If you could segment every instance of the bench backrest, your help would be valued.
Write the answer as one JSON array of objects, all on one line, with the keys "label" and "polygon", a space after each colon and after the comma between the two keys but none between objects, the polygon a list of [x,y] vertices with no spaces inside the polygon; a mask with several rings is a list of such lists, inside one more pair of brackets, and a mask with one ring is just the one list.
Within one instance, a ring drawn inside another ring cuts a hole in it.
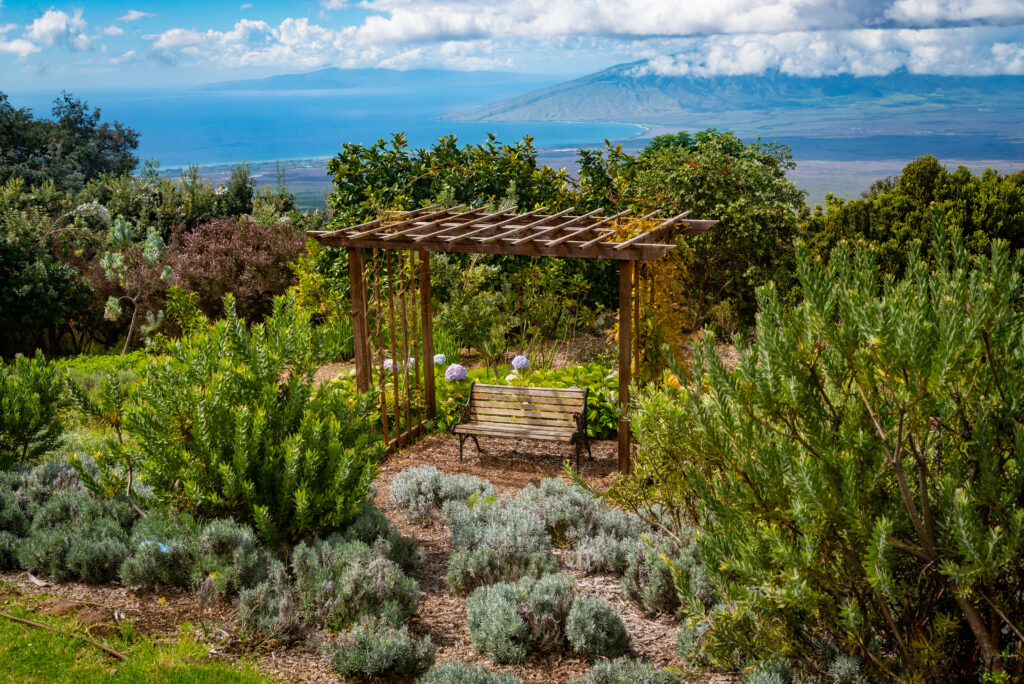
[{"label": "bench backrest", "polygon": [[577,426],[575,415],[581,414],[584,424],[588,389],[572,389],[475,384],[471,386],[469,401],[470,420],[481,423],[503,423],[544,427]]}]

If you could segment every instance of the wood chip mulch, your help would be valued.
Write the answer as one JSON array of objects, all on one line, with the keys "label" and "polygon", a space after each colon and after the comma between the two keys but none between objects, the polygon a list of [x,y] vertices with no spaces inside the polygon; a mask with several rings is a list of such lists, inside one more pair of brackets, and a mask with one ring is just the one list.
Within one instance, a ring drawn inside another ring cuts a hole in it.
[{"label": "wood chip mulch", "polygon": [[[429,635],[437,650],[437,661],[457,660],[515,674],[526,682],[564,682],[589,671],[590,663],[574,655],[530,655],[522,665],[496,666],[472,649],[466,625],[466,599],[449,591],[445,579],[452,546],[447,529],[441,520],[415,524],[387,506],[388,489],[396,473],[416,465],[432,465],[442,471],[468,473],[489,480],[502,493],[513,493],[544,478],[562,476],[562,463],[574,455],[571,446],[531,441],[491,439],[480,440],[485,453],[478,455],[470,440],[466,445],[465,460],[459,461],[457,439],[433,434],[384,459],[377,482],[376,504],[404,534],[416,536],[425,558],[411,573],[420,585],[421,597],[416,616],[410,621],[410,632],[417,638]],[[254,659],[259,671],[286,682],[342,682],[346,680],[332,673],[316,651],[315,638],[303,644],[277,647],[244,642],[237,637],[234,608],[231,604],[202,605],[193,593],[171,589],[154,592],[142,592],[114,585],[98,586],[70,583],[39,586],[25,573],[1,573],[5,594],[0,596],[0,605],[34,599],[35,610],[52,613],[77,611],[78,619],[93,637],[102,637],[116,630],[118,621],[131,620],[137,631],[159,638],[173,638],[186,620],[194,626],[195,634],[211,645],[211,657],[223,660]],[[634,643],[634,655],[661,667],[681,666],[675,648],[679,624],[672,618],[644,615],[624,595],[617,577],[606,575],[588,575],[568,566],[561,550],[556,552],[564,571],[574,577],[581,592],[606,598],[622,617]],[[581,474],[595,487],[607,486],[616,469],[616,445],[612,442],[595,442],[592,446],[594,460],[582,459]],[[733,675],[703,674],[692,681],[714,683],[736,681]]]}]

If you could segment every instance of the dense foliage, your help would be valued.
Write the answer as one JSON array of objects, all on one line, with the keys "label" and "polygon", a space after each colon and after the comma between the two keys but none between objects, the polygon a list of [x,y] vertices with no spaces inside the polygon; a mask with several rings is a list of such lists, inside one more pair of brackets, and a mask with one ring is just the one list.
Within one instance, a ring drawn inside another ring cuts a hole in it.
[{"label": "dense foliage", "polygon": [[935,206],[944,210],[948,223],[962,230],[965,248],[972,254],[988,254],[993,240],[1006,240],[1013,251],[1024,247],[1024,172],[1004,175],[990,169],[977,176],[962,166],[951,172],[930,154],[907,164],[899,176],[877,182],[863,198],[847,201],[829,196],[823,211],[816,211],[801,229],[812,255],[827,258],[832,249],[842,240],[862,241],[870,245],[882,271],[901,275],[907,267],[913,241],[920,241],[923,255],[930,253],[933,227],[932,211]]},{"label": "dense foliage", "polygon": [[39,352],[31,359],[19,355],[10,366],[0,364],[0,472],[6,471],[17,465],[29,465],[54,449],[60,442],[64,429],[64,419],[61,411],[65,404],[63,378],[57,368],[47,363]]},{"label": "dense foliage", "polygon": [[32,185],[50,181],[64,187],[79,187],[88,181],[105,174],[121,175],[132,171],[139,162],[134,152],[138,145],[139,133],[119,122],[101,122],[100,109],[89,110],[88,105],[65,92],[55,99],[51,119],[37,119],[28,108],[17,109],[10,105],[6,94],[0,92],[0,184],[15,176]]},{"label": "dense foliage", "polygon": [[[707,576],[720,601],[710,606],[682,576],[680,581],[690,631],[689,653],[725,665],[781,657],[808,671],[860,668],[871,678],[970,678],[977,670],[1012,679],[1021,676],[1021,602],[1024,471],[1021,466],[1022,346],[1022,263],[1003,242],[993,242],[991,256],[970,256],[958,232],[947,232],[936,209],[930,264],[913,248],[902,280],[886,280],[868,247],[838,250],[827,265],[802,253],[797,263],[805,300],[789,314],[772,285],[762,291],[756,343],[742,346],[737,369],[729,372],[708,342],[696,355],[693,382],[682,390],[648,391],[637,402],[641,434],[662,435],[643,444],[635,481],[619,485],[620,500],[658,502],[700,522],[697,542]],[[650,444],[654,466],[645,465]]]},{"label": "dense foliage", "polygon": [[169,344],[166,356],[147,365],[127,418],[127,427],[141,451],[145,478],[159,501],[203,517],[230,517],[253,526],[263,541],[294,541],[338,528],[359,516],[381,452],[371,441],[370,397],[348,394],[333,382],[318,387],[313,384],[314,360],[309,320],[296,312],[292,301],[280,298],[265,323],[248,326],[235,312],[231,296],[225,298],[226,317],[214,325]]}]

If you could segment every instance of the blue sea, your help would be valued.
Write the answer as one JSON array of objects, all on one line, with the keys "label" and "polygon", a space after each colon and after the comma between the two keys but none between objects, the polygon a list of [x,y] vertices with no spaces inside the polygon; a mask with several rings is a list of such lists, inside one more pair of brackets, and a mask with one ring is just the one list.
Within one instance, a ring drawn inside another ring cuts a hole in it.
[{"label": "blue sea", "polygon": [[[441,115],[486,103],[509,94],[495,86],[447,96],[436,89],[426,91],[357,89],[335,90],[240,91],[205,91],[196,89],[158,90],[74,90],[73,95],[101,109],[103,120],[118,120],[142,133],[137,156],[144,160],[157,159],[162,168],[174,168],[192,163],[203,165],[331,157],[342,149],[343,142],[369,144],[404,130],[412,147],[428,146],[444,135],[455,134],[463,144],[483,142],[488,132],[509,143],[530,134],[538,147],[567,147],[601,145],[605,139],[622,140],[641,134],[645,128],[630,124],[572,123],[466,123],[437,119]],[[38,117],[48,117],[56,92],[9,92],[10,103],[16,107],[30,107]]]}]

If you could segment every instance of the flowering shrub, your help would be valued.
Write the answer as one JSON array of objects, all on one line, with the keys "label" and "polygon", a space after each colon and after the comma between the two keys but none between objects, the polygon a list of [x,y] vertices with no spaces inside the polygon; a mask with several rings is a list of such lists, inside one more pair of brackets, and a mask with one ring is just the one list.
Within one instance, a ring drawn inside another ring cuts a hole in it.
[{"label": "flowering shrub", "polygon": [[445,379],[450,382],[453,382],[467,379],[468,375],[467,369],[463,366],[459,364],[452,364],[445,370]]},{"label": "flowering shrub", "polygon": [[441,353],[434,355],[433,359],[433,363],[438,366],[443,365],[447,362],[447,358],[445,354]]},{"label": "flowering shrub", "polygon": [[395,371],[395,362],[393,358],[388,358],[383,361],[383,370],[388,373],[391,373]]},{"label": "flowering shrub", "polygon": [[512,367],[517,371],[522,371],[528,368],[530,364],[526,356],[522,355],[518,355],[514,357],[511,363]]}]

